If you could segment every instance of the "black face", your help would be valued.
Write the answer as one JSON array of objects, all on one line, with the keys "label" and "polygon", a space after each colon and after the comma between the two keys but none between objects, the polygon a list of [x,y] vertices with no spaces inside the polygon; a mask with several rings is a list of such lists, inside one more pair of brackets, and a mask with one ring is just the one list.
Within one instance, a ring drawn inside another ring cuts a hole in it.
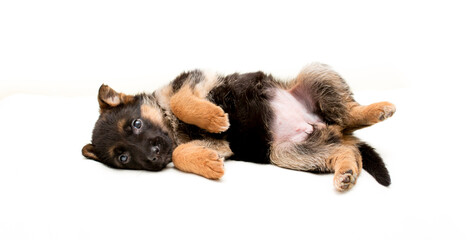
[{"label": "black face", "polygon": [[149,106],[144,107],[143,101],[136,101],[135,103],[126,105],[119,106],[102,113],[95,126],[92,138],[91,151],[94,156],[92,158],[109,166],[114,168],[127,169],[138,169],[154,171],[158,171],[164,168],[167,164],[171,162],[171,156],[173,148],[172,140],[162,126],[160,112]]}]

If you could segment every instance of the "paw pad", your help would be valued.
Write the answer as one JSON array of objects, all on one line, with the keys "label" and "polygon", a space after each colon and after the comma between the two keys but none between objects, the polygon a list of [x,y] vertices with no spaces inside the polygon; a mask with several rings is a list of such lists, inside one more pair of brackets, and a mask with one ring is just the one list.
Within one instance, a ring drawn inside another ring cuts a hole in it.
[{"label": "paw pad", "polygon": [[396,109],[394,105],[389,103],[388,104],[384,106],[381,110],[381,112],[378,119],[380,120],[378,121],[382,121],[393,116],[393,115],[396,111]]},{"label": "paw pad", "polygon": [[356,176],[353,172],[353,170],[349,169],[351,170],[346,171],[343,173],[336,173],[334,179],[334,184],[336,189],[341,192],[345,191],[353,187],[356,181]]}]

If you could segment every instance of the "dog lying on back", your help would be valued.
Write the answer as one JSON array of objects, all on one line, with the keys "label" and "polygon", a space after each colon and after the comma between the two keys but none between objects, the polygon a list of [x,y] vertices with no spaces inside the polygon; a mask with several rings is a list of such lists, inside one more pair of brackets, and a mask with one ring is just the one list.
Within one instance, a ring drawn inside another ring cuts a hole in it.
[{"label": "dog lying on back", "polygon": [[221,76],[197,70],[183,73],[168,85],[150,94],[129,95],[118,93],[106,85],[101,86],[98,96],[100,115],[93,130],[92,143],[84,146],[82,152],[85,157],[96,160],[114,168],[159,171],[172,161],[175,167],[183,171],[197,174],[210,179],[220,179],[224,173],[223,161],[228,158],[259,163],[269,163],[285,168],[313,172],[334,172],[334,185],[337,190],[342,191],[352,188],[363,168],[385,187],[390,184],[390,176],[381,158],[374,149],[354,136],[353,131],[381,122],[395,113],[395,106],[387,101],[364,106],[355,101],[347,84],[334,70],[324,64],[312,64],[304,68],[294,80],[283,82],[261,72]]}]

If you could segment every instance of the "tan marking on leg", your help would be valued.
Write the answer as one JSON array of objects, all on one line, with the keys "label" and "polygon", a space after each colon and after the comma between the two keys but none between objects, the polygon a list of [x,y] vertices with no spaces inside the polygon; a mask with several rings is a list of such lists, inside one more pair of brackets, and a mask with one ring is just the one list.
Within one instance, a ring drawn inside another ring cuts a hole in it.
[{"label": "tan marking on leg", "polygon": [[361,172],[361,156],[359,152],[355,146],[343,145],[333,150],[335,151],[332,154],[327,160],[327,165],[335,172],[334,179],[334,184],[335,188],[339,191],[345,191],[349,189],[355,185],[357,178]]},{"label": "tan marking on leg", "polygon": [[195,125],[210,132],[215,133],[226,131],[229,127],[228,115],[223,110],[223,109],[208,101],[200,98],[195,95],[188,85],[182,87],[179,91],[172,96],[170,102],[170,106],[173,113],[181,120],[186,123]]},{"label": "tan marking on leg", "polygon": [[224,158],[220,156],[217,151],[201,145],[201,141],[196,142],[192,141],[184,144],[179,145],[174,151],[172,155],[174,165],[178,169],[185,172],[194,173],[209,179],[219,179],[223,176],[224,172],[224,166],[223,162]]},{"label": "tan marking on leg", "polygon": [[369,105],[365,106],[358,105],[355,103],[353,103],[350,111],[350,116],[347,124],[348,128],[357,129],[373,125],[386,119],[390,117],[395,113],[396,109],[394,104],[387,102],[380,102]]}]

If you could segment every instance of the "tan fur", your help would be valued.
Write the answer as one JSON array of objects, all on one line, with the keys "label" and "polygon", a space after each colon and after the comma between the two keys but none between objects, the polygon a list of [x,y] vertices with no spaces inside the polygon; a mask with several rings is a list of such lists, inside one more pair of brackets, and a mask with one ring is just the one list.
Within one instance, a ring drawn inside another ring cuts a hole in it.
[{"label": "tan fur", "polygon": [[[271,163],[280,167],[303,171],[313,171],[330,172],[334,169],[327,165],[326,160],[334,150],[336,148],[336,144],[323,144],[320,146],[316,146],[316,152],[311,148],[303,147],[301,143],[296,143],[286,142],[280,143],[272,142],[270,149],[270,157]],[[318,140],[323,142],[332,135],[338,135],[341,137],[340,127],[335,125],[316,130],[321,132]]]},{"label": "tan fur", "polygon": [[111,108],[115,107],[121,104],[128,104],[133,102],[135,97],[131,95],[127,95],[123,93],[118,93],[108,86],[106,85],[102,85],[99,90],[98,99],[99,104],[100,108],[100,113],[102,113],[107,110]]},{"label": "tan fur", "polygon": [[336,189],[340,191],[344,191],[350,189],[356,182],[357,178],[361,172],[362,161],[361,156],[359,152],[355,146],[349,145],[342,145],[335,149],[333,153],[327,158],[327,165],[335,172],[334,179],[334,185]]},{"label": "tan fur", "polygon": [[119,133],[124,134],[124,128],[126,124],[127,124],[126,119],[122,119],[118,120],[117,124],[117,128],[118,132],[121,132]]},{"label": "tan fur", "polygon": [[226,131],[229,127],[228,115],[223,110],[223,109],[210,102],[199,97],[193,92],[189,86],[184,86],[170,98],[170,106],[171,110],[174,114],[178,118],[184,122],[195,125],[210,132],[215,133]]},{"label": "tan fur", "polygon": [[307,65],[303,68],[302,69],[296,78],[295,84],[299,83],[304,82],[308,79],[330,79],[335,80],[331,82],[336,82],[340,81],[341,77],[338,73],[331,69],[331,67],[325,64],[317,63],[313,63]]},{"label": "tan fur", "polygon": [[331,171],[326,164],[325,159],[329,156],[331,148],[330,146],[320,150],[318,154],[312,154],[309,152],[304,152],[299,149],[291,143],[272,145],[270,149],[270,155],[271,163],[280,167],[296,170],[303,171],[317,171],[326,172]]},{"label": "tan fur", "polygon": [[327,65],[318,63],[313,63],[304,67],[295,79],[292,84],[289,84],[291,87],[289,91],[294,94],[301,96],[305,96],[312,95],[319,100],[312,102],[306,97],[301,99],[313,108],[330,116],[330,121],[343,127],[348,117],[346,112],[350,103],[354,102],[351,92],[348,86],[341,76]]},{"label": "tan fur", "polygon": [[162,113],[155,107],[150,106],[150,105],[145,104],[141,106],[141,116],[154,123],[155,124],[162,126],[165,124],[163,124]]},{"label": "tan fur", "polygon": [[109,148],[108,151],[108,155],[111,157],[115,156],[115,150],[117,146],[113,146]]},{"label": "tan fur", "polygon": [[[294,82],[294,86],[298,84],[303,84],[303,85],[314,82],[314,81],[325,82],[333,86],[331,87],[338,91],[340,95],[344,97],[341,103],[346,104],[354,101],[350,93],[349,88],[346,84],[342,77],[329,66],[325,64],[317,63],[313,63],[304,67],[301,71],[296,78]],[[325,96],[319,96],[322,98]]]},{"label": "tan fur", "polygon": [[342,143],[345,145],[352,145],[354,146],[360,143],[360,140],[356,137],[352,135],[342,135]]},{"label": "tan fur", "polygon": [[394,114],[396,110],[395,106],[391,103],[387,102],[380,102],[372,104],[365,106],[361,106],[354,102],[351,102],[350,116],[347,120],[347,129],[354,130],[370,126],[374,124],[382,121],[390,117]]},{"label": "tan fur", "polygon": [[356,146],[359,141],[357,138],[351,135],[342,135],[342,128],[333,124],[325,129],[320,129],[317,131],[322,131],[320,138],[322,142],[327,139],[330,133],[337,133],[341,139],[341,143],[325,144],[315,147],[316,150],[313,149],[306,152],[300,145],[292,143],[280,143],[271,145],[270,158],[272,163],[280,167],[296,170],[307,171],[334,172],[334,186],[339,191],[345,191],[351,188],[356,182],[357,178],[361,172],[362,166],[362,161],[361,156]]},{"label": "tan fur", "polygon": [[82,152],[83,156],[84,156],[91,159],[98,160],[98,158],[94,152],[93,153],[94,149],[94,146],[91,144],[87,144],[82,148]]},{"label": "tan fur", "polygon": [[195,140],[178,146],[174,151],[172,157],[175,167],[184,172],[194,173],[209,179],[220,179],[224,173],[224,165],[223,163],[224,157],[231,155],[231,151],[226,142],[211,142],[199,140]]},{"label": "tan fur", "polygon": [[196,140],[192,142],[196,145],[203,146],[207,148],[215,150],[219,155],[220,156],[225,158],[230,156],[234,154],[233,153],[230,148],[228,141],[223,140],[207,139],[205,140]]}]

